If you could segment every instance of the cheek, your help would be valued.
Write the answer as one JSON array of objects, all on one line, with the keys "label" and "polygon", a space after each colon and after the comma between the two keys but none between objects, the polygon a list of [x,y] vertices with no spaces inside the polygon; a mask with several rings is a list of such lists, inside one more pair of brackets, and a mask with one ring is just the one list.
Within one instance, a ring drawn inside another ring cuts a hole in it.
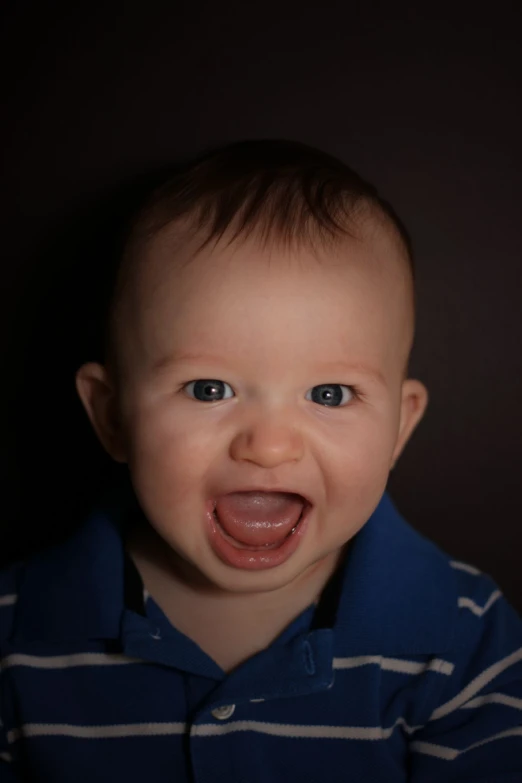
[{"label": "cheek", "polygon": [[349,469],[350,474],[364,473],[371,469],[379,470],[380,466],[386,465],[390,458],[395,442],[395,433],[393,420],[388,411],[375,409],[371,411],[366,410],[360,412],[346,420],[338,423],[334,430],[326,434],[323,444],[325,454],[329,454],[333,465],[338,465],[344,470]]},{"label": "cheek", "polygon": [[183,416],[175,415],[164,410],[148,410],[134,416],[131,430],[129,466],[133,475],[158,490],[163,484],[171,492],[175,489],[177,494],[201,480],[201,475],[214,458],[212,448],[216,446],[211,427],[195,427],[193,421],[189,422]]},{"label": "cheek", "polygon": [[357,527],[358,521],[367,519],[373,511],[387,484],[394,441],[394,430],[392,418],[381,411],[375,410],[353,418],[341,428],[337,428],[334,438],[330,438],[330,449],[323,452],[322,474],[326,490],[327,505],[339,512],[338,523],[343,528],[347,523],[350,530]]},{"label": "cheek", "polygon": [[339,525],[339,530],[348,530],[354,533],[373,512],[386,487],[389,475],[393,438],[393,428],[381,415],[361,417],[358,421],[353,420],[340,437],[336,439],[336,449],[330,452],[328,463],[323,465],[324,482],[327,488],[328,504],[340,514],[336,519]]}]

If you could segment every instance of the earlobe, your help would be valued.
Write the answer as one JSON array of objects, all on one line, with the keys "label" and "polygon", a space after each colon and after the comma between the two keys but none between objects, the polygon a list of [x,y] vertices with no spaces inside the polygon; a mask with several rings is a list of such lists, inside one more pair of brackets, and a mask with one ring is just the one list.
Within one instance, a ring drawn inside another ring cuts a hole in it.
[{"label": "earlobe", "polygon": [[408,379],[403,382],[401,398],[401,409],[399,431],[395,448],[393,454],[391,468],[393,468],[410,437],[422,418],[424,414],[428,404],[429,397],[427,389],[420,381],[413,379]]},{"label": "earlobe", "polygon": [[118,415],[114,389],[104,366],[98,363],[90,362],[81,366],[75,375],[75,383],[78,394],[97,436],[107,453],[117,462],[123,463],[127,461],[123,444],[123,434]]}]

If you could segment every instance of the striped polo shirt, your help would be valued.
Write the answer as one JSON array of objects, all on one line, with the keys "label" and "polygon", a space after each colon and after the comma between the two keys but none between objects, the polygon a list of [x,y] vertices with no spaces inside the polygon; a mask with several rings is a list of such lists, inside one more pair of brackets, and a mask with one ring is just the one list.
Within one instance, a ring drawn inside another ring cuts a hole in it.
[{"label": "striped polo shirt", "polygon": [[227,675],[200,647],[174,627],[146,591],[123,545],[125,524],[140,510],[129,483],[103,499],[69,539],[0,572],[0,782],[33,781],[40,783],[144,783],[348,783],[449,783],[453,781],[522,782],[522,621],[491,579],[471,566],[453,560],[403,520],[387,493],[352,543],[347,557],[324,591],[318,606],[310,606],[267,648]]}]

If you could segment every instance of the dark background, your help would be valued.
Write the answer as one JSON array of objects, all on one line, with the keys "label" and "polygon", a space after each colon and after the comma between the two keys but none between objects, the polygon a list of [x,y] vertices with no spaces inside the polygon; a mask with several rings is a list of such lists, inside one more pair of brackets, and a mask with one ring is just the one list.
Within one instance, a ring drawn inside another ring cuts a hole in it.
[{"label": "dark background", "polygon": [[292,2],[150,2],[144,3],[3,3],[2,8],[2,226],[1,336],[3,353],[1,442],[3,487],[0,556],[6,562],[63,535],[79,522],[83,508],[122,470],[105,458],[76,396],[73,373],[83,361],[97,357],[94,328],[100,312],[99,283],[117,247],[115,228],[152,172],[211,145],[247,137],[285,137],[301,140],[337,154],[375,184],[404,220],[413,237],[418,265],[418,325],[411,372],[430,388],[429,410],[390,478],[389,490],[406,519],[450,553],[490,573],[516,607],[522,612],[520,483],[522,422],[521,307],[522,60],[519,4]]}]

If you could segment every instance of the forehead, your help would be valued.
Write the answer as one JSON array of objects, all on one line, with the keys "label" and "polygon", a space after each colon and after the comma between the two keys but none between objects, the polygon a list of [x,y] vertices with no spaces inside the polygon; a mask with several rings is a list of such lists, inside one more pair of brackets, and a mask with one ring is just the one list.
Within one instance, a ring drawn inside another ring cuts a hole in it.
[{"label": "forehead", "polygon": [[327,250],[264,248],[252,238],[228,245],[222,242],[196,253],[195,245],[167,232],[153,242],[135,276],[132,297],[132,316],[127,323],[134,354],[141,367],[152,368],[176,353],[226,354],[244,362],[270,363],[272,367],[288,368],[289,357],[301,363],[328,352],[326,359],[334,360],[348,356],[355,361],[371,362],[381,367],[387,362],[394,363],[404,349],[411,326],[408,310],[408,282],[405,262],[397,257],[397,247],[380,237],[364,241],[351,239]]}]

